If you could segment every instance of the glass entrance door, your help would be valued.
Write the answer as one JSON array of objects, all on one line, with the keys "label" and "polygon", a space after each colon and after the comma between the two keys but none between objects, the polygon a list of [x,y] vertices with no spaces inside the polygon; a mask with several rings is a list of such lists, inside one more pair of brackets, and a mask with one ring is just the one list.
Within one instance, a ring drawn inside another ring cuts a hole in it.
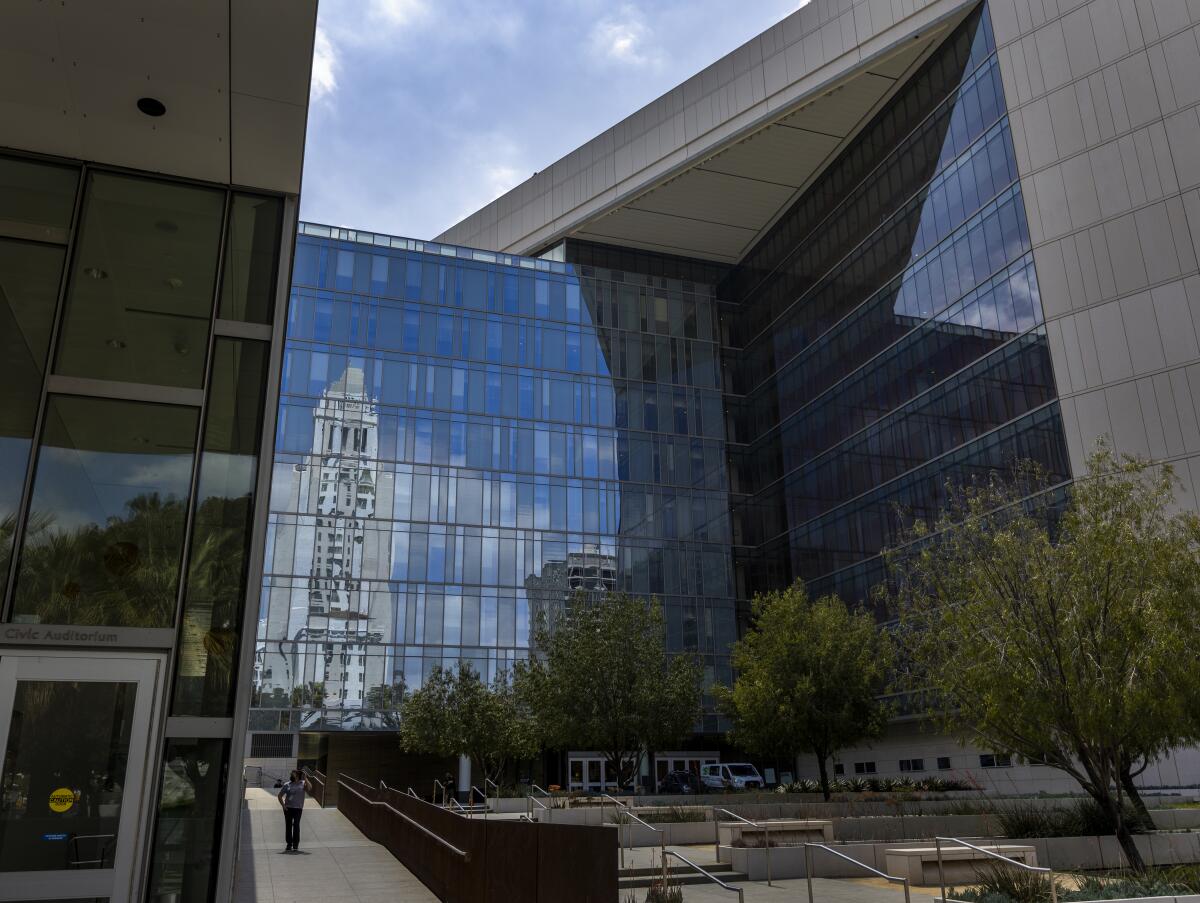
[{"label": "glass entrance door", "polygon": [[133,865],[146,819],[144,786],[153,704],[162,662],[157,656],[109,657],[96,654],[4,654],[0,654],[0,747],[4,757],[0,773],[0,900],[104,900],[121,903],[133,897]]}]

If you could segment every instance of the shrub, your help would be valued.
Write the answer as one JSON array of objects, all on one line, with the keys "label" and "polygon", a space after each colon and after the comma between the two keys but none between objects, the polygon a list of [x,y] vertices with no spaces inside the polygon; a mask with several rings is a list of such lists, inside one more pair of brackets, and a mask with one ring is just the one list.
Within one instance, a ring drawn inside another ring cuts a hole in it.
[{"label": "shrub", "polygon": [[684,902],[682,887],[677,883],[668,880],[665,885],[661,880],[653,882],[648,889],[644,903],[680,903]]},{"label": "shrub", "polygon": [[685,807],[673,805],[662,809],[637,813],[643,820],[652,824],[702,822],[707,821],[707,814],[703,808]]},{"label": "shrub", "polygon": [[[977,868],[977,885],[970,889],[949,891],[949,897],[971,903],[1049,903],[1051,898],[1048,879],[1042,874],[1030,872],[998,863],[990,863]],[[1056,889],[1059,901],[1064,899],[1062,887],[1056,883]]]},{"label": "shrub", "polygon": [[[1106,817],[1098,805],[1092,799],[1084,799],[1066,807],[1040,807],[1030,803],[1016,802],[997,807],[995,811],[1002,833],[1009,838],[1090,836],[1108,835],[1112,833]],[[1126,807],[1125,819],[1132,833],[1141,832],[1142,828],[1132,807]]]}]

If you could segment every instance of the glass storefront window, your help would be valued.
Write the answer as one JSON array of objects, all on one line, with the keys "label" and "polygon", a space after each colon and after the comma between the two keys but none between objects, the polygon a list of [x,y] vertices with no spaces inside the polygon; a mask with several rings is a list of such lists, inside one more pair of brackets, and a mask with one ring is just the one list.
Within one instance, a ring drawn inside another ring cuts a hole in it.
[{"label": "glass storefront window", "polygon": [[221,717],[232,714],[235,661],[244,602],[256,472],[261,431],[269,347],[263,342],[219,338],[215,345],[212,383],[205,432],[183,615],[182,637],[172,715]]},{"label": "glass storefront window", "polygon": [[79,175],[76,168],[48,164],[38,161],[6,157],[0,157],[0,235],[46,242],[65,244],[73,210]]},{"label": "glass storefront window", "polygon": [[237,194],[232,201],[219,316],[228,319],[267,324],[271,323],[274,304],[274,284],[281,239],[282,205],[280,199],[255,195]]},{"label": "glass storefront window", "polygon": [[90,175],[55,369],[56,374],[166,386],[201,387],[203,380],[225,195],[219,190],[101,172]]},{"label": "glass storefront window", "polygon": [[0,385],[4,385],[4,400],[0,407],[0,598],[6,587],[17,515],[27,470],[30,448],[40,399],[52,325],[65,254],[62,248],[49,245],[0,239]]},{"label": "glass storefront window", "polygon": [[[136,682],[18,680],[0,779],[0,872],[112,868],[124,791],[134,717]],[[86,742],[63,742],[69,737],[86,738]]]},{"label": "glass storefront window", "polygon": [[188,493],[192,470],[198,415],[196,408],[71,396],[53,396],[49,399],[17,581],[13,612],[15,621],[84,625],[163,627],[173,624]]},{"label": "glass storefront window", "polygon": [[147,899],[192,903],[210,900],[216,875],[216,852],[219,846],[220,820],[227,767],[228,741],[221,739],[184,739],[172,738],[167,740],[162,773],[163,778]]}]

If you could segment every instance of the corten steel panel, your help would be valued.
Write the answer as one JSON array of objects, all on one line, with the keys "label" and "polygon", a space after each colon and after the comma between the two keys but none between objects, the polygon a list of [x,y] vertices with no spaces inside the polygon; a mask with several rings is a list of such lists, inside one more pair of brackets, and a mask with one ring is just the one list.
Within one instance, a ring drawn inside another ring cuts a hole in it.
[{"label": "corten steel panel", "polygon": [[[611,828],[542,824],[463,817],[390,788],[373,787],[341,774],[343,784],[337,807],[370,839],[384,846],[445,903],[610,903],[617,898],[616,832]],[[467,862],[396,813],[402,813],[469,855]]]},{"label": "corten steel panel", "polygon": [[617,866],[616,829],[598,826],[558,825],[539,825],[539,841],[537,849],[538,903],[558,903],[569,900],[575,903],[610,903],[617,898]]},{"label": "corten steel panel", "polygon": [[491,903],[538,903],[538,859],[537,852],[542,829],[546,827],[527,822],[487,820],[483,822],[486,854],[484,860],[486,895],[484,899]]}]

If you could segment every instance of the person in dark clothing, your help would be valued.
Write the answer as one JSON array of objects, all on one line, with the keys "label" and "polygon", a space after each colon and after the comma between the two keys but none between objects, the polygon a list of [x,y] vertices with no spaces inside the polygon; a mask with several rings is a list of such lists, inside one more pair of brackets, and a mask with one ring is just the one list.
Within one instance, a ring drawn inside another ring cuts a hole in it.
[{"label": "person in dark clothing", "polygon": [[289,781],[283,785],[278,795],[278,799],[284,811],[286,848],[284,852],[299,852],[300,824],[306,792],[311,792],[311,785],[305,776],[298,770],[292,770]]}]

